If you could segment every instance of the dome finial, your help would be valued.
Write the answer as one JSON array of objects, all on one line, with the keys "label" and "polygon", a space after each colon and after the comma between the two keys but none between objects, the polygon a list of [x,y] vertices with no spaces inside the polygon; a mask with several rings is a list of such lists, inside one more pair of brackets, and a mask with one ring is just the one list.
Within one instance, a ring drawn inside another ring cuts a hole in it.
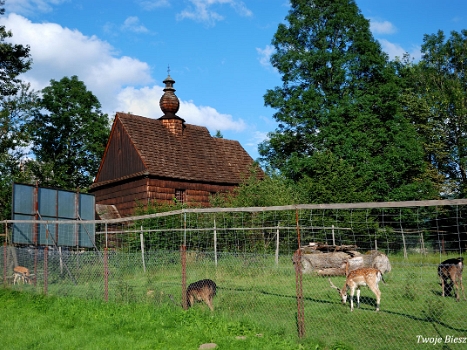
[{"label": "dome finial", "polygon": [[[175,90],[173,86],[175,82],[172,78],[168,75],[166,79],[162,82],[165,84],[165,88],[163,89],[164,93],[160,100],[160,107],[165,116],[170,116],[174,117],[177,112],[179,108],[179,100],[175,94]],[[170,73],[170,67],[168,67],[168,73]]]}]

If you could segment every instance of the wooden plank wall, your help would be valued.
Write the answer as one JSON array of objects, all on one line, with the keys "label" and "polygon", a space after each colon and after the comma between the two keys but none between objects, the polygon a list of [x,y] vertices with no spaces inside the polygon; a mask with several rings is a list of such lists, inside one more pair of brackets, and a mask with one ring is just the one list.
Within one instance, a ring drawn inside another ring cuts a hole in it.
[{"label": "wooden plank wall", "polygon": [[96,199],[96,204],[111,204],[116,206],[121,216],[128,216],[133,215],[138,205],[146,205],[150,201],[156,200],[159,203],[164,203],[168,204],[173,203],[176,189],[185,190],[185,204],[200,205],[204,207],[209,206],[209,196],[213,193],[231,191],[236,186],[228,185],[193,183],[182,181],[157,179],[153,178],[140,178],[129,182],[107,187],[93,191]]}]

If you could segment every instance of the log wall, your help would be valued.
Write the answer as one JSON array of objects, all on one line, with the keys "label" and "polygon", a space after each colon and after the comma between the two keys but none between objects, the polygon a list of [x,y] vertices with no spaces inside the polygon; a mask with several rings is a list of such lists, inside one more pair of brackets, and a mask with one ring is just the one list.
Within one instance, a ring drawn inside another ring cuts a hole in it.
[{"label": "log wall", "polygon": [[205,207],[209,206],[209,196],[215,193],[231,191],[236,187],[232,185],[206,184],[181,181],[151,178],[146,177],[119,184],[114,184],[99,188],[92,192],[95,196],[97,204],[115,205],[122,217],[134,215],[135,209],[139,206],[146,206],[149,202],[156,201],[159,203],[169,204],[174,203],[175,193],[176,189],[185,191],[185,203],[189,205],[197,205]]}]

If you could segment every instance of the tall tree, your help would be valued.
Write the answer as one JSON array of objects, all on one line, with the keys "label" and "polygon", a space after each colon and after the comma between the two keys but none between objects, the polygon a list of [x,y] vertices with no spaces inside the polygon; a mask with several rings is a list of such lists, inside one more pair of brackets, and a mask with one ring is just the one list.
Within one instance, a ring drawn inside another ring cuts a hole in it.
[{"label": "tall tree", "polygon": [[[30,50],[29,46],[25,46],[18,44],[14,44],[6,42],[7,39],[12,37],[12,32],[6,29],[5,26],[0,26],[0,95],[3,97],[13,95],[19,90],[20,85],[20,81],[17,76],[25,72],[30,69],[32,61],[30,57]],[[4,7],[5,2],[4,0],[0,0],[0,15],[4,15],[5,11]]]},{"label": "tall tree", "polygon": [[441,30],[431,35],[425,35],[422,47],[422,58],[417,67],[417,74],[411,79],[412,87],[418,98],[428,105],[428,112],[423,120],[414,120],[425,140],[428,160],[445,179],[444,193],[453,196],[465,197],[467,193],[467,29],[460,32],[453,31],[448,39]]},{"label": "tall tree", "polygon": [[22,83],[17,94],[13,96],[5,97],[0,100],[0,206],[0,219],[10,219],[11,200],[12,182],[28,182],[32,179],[32,175],[27,165],[30,141],[30,132],[28,124],[32,115],[37,112],[38,107],[37,102],[38,98],[37,93],[30,89],[29,84]]},{"label": "tall tree", "polygon": [[[24,146],[28,139],[27,129],[26,127],[27,111],[31,109],[35,99],[34,94],[26,84],[22,83],[18,76],[26,71],[30,68],[32,61],[30,57],[30,47],[17,44],[8,43],[8,39],[12,37],[11,31],[7,30],[5,26],[0,26],[0,219],[10,219],[11,195],[12,183],[15,181],[25,181],[25,175],[20,166],[20,161],[25,151]],[[0,0],[0,15],[4,15],[5,11],[4,7],[5,1]]]},{"label": "tall tree", "polygon": [[[339,164],[338,169],[348,177],[352,174],[357,179],[355,191],[361,192],[366,199],[385,200],[419,199],[432,195],[430,184],[422,180],[423,166],[423,150],[415,129],[400,112],[398,103],[399,91],[395,71],[369,30],[369,21],[364,18],[353,0],[292,0],[286,24],[280,24],[272,42],[276,50],[271,59],[271,63],[282,75],[283,86],[266,91],[265,104],[277,110],[273,117],[279,122],[278,129],[270,134],[270,138],[259,146],[259,150],[262,160],[294,180],[299,180],[305,176],[312,179],[317,176],[335,176],[321,171]],[[336,182],[322,179],[320,184],[331,187],[321,192],[334,191],[331,184]],[[359,200],[358,196],[353,196],[353,200]],[[321,201],[319,197],[312,201]]]},{"label": "tall tree", "polygon": [[90,186],[97,172],[106,144],[109,134],[109,123],[108,116],[100,111],[101,106],[95,95],[88,91],[84,83],[78,80],[77,75],[70,78],[64,77],[59,81],[51,80],[50,85],[42,90],[40,105],[45,111],[34,118],[33,125],[33,151],[36,157],[35,173],[42,184],[73,190],[78,188],[85,189]]}]

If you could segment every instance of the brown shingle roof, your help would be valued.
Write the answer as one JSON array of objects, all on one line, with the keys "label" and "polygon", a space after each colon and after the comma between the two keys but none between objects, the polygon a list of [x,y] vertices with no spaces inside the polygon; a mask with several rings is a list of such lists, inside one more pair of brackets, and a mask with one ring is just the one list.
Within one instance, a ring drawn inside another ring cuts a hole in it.
[{"label": "brown shingle roof", "polygon": [[[150,175],[154,176],[208,183],[239,184],[243,175],[247,175],[248,169],[254,161],[237,141],[211,137],[207,128],[188,124],[184,124],[183,135],[176,135],[163,125],[162,121],[124,113],[116,113],[116,123],[120,121]],[[98,182],[99,175],[95,178]],[[93,187],[99,184],[95,183]]]}]

